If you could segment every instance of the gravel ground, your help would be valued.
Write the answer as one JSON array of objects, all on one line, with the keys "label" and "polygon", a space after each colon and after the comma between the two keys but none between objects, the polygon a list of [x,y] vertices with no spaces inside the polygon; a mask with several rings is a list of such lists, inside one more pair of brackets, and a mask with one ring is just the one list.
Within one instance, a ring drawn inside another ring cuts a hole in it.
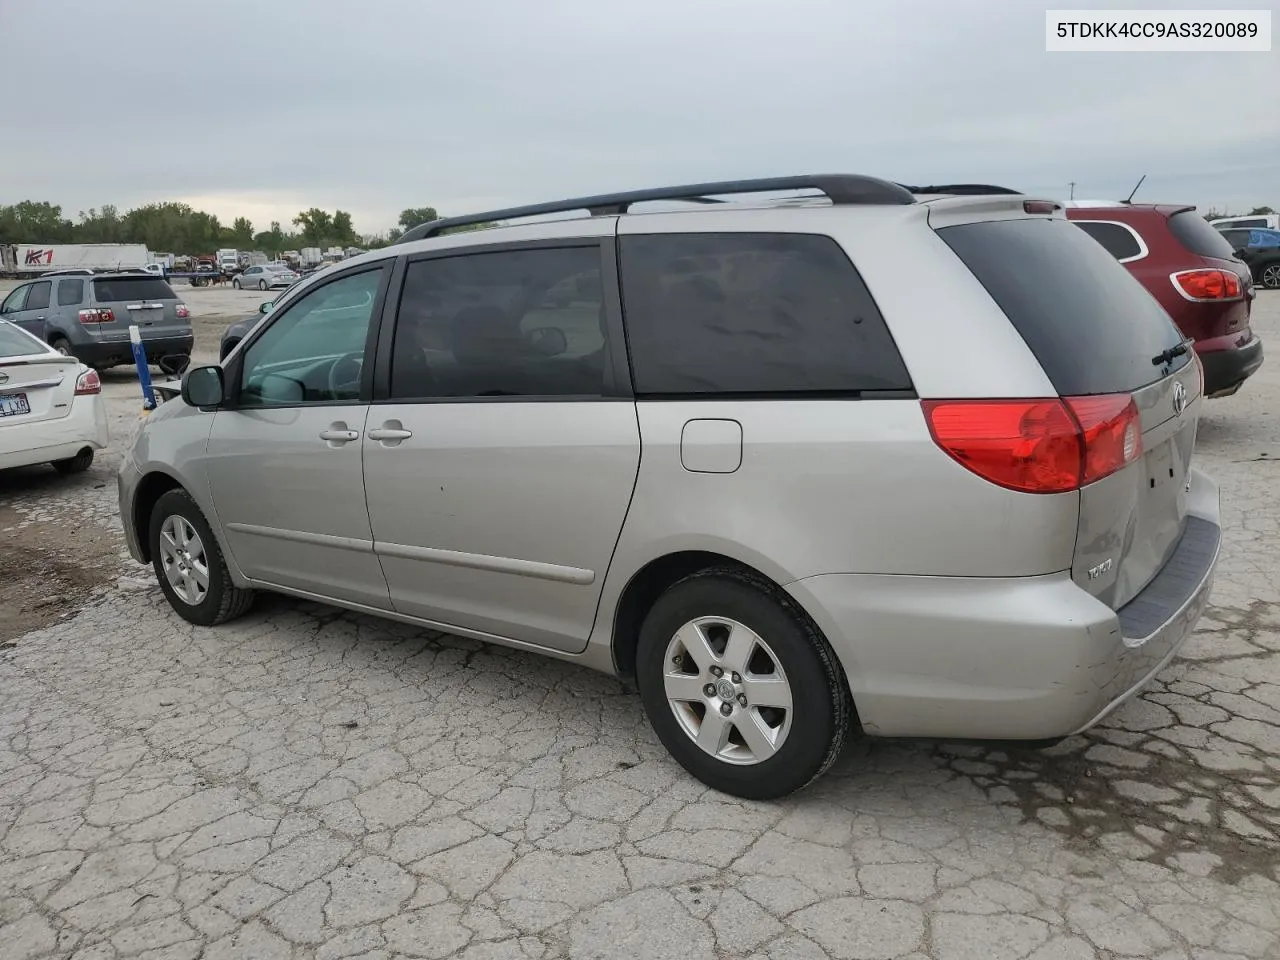
[{"label": "gravel ground", "polygon": [[[0,625],[0,929],[0,959],[147,960],[634,957],[906,958],[1223,960],[1280,956],[1280,363],[1273,358],[1237,397],[1211,402],[1201,424],[1198,462],[1221,481],[1227,535],[1211,608],[1182,655],[1145,694],[1100,728],[1045,752],[931,743],[856,743],[815,787],[780,803],[744,803],[703,789],[668,760],[644,721],[639,701],[610,679],[567,665],[286,599],[264,599],[246,619],[216,630],[192,629],[169,612],[150,574],[122,556],[114,496],[114,449],[87,474],[67,480],[46,469],[0,473]],[[225,321],[253,312],[260,295],[192,290],[206,352]],[[116,446],[126,443],[138,417],[136,378],[114,371],[106,380]],[[1254,325],[1270,343],[1280,343],[1280,293],[1260,293]]]}]

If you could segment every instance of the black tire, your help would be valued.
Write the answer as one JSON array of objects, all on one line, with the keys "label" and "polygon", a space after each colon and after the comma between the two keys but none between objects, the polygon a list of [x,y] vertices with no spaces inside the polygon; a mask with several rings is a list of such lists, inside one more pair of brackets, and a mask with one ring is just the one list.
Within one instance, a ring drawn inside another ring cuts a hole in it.
[{"label": "black tire", "polygon": [[[167,492],[158,499],[149,518],[148,531],[152,565],[162,590],[174,611],[187,621],[200,626],[211,626],[229,621],[243,615],[252,605],[254,592],[234,587],[220,544],[199,507],[186,491],[179,488]],[[204,555],[208,568],[208,591],[199,603],[189,603],[177,594],[166,575],[161,545],[161,531],[166,520],[174,516],[181,517],[196,530],[204,549]]]},{"label": "black tire", "polygon": [[268,284],[264,281],[259,281],[258,287],[260,291],[265,292],[268,290]]},{"label": "black tire", "polygon": [[1265,263],[1258,268],[1258,281],[1260,285],[1267,289],[1280,289],[1280,260],[1276,260]]},{"label": "black tire", "polygon": [[233,289],[241,289],[241,284],[239,279],[233,279],[232,283]]},{"label": "black tire", "polygon": [[[825,772],[838,757],[851,727],[852,702],[842,671],[831,647],[805,614],[780,589],[758,576],[735,568],[702,571],[675,583],[658,598],[643,622],[637,647],[636,679],[649,721],[672,756],[692,775],[714,789],[746,799],[763,800],[781,797],[800,789]],[[746,766],[719,759],[698,746],[677,719],[664,689],[668,645],[680,627],[699,617],[725,617],[749,627],[772,648],[791,688],[792,711],[790,731],[773,757]]]},{"label": "black tire", "polygon": [[55,350],[64,355],[69,356],[73,356],[71,345],[67,338],[61,336],[57,336],[50,340],[50,346]]},{"label": "black tire", "polygon": [[85,447],[72,457],[52,462],[52,466],[62,475],[70,475],[85,472],[91,467],[94,461],[95,454],[93,448]]}]

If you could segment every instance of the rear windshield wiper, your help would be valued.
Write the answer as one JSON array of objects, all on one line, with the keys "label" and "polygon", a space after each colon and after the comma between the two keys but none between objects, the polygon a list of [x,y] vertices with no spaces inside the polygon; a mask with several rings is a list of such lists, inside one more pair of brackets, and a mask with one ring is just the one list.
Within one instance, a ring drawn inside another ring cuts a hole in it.
[{"label": "rear windshield wiper", "polygon": [[1152,364],[1158,366],[1166,365],[1170,363],[1178,357],[1186,354],[1189,349],[1188,342],[1184,341],[1163,351],[1151,359]]}]

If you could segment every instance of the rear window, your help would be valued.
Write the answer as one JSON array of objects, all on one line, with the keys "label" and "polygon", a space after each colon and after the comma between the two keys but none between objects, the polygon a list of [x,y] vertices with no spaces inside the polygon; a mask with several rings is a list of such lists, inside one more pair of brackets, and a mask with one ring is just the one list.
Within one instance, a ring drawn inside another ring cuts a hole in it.
[{"label": "rear window", "polygon": [[1232,259],[1235,255],[1233,249],[1221,233],[1193,211],[1186,211],[1173,215],[1168,221],[1170,230],[1178,241],[1187,251],[1200,256],[1227,259]]},{"label": "rear window", "polygon": [[[1023,338],[1061,396],[1073,396],[1134,391],[1161,378],[1167,369],[1153,363],[1153,358],[1184,340],[1162,306],[1099,244],[1071,222],[1058,219],[1023,219],[958,225],[938,230],[938,234],[981,282]],[[1188,354],[1173,361],[1172,370],[1192,361]]]},{"label": "rear window", "polygon": [[27,334],[19,328],[9,323],[0,321],[0,356],[5,358],[45,353],[49,352],[42,342]]},{"label": "rear window", "polygon": [[823,395],[912,389],[903,361],[865,284],[839,245],[830,236],[732,233],[625,236],[619,242],[625,320],[636,394],[694,396]]},{"label": "rear window", "polygon": [[95,298],[99,302],[174,300],[178,299],[168,282],[161,278],[155,277],[138,276],[101,279],[95,279],[93,283]]}]

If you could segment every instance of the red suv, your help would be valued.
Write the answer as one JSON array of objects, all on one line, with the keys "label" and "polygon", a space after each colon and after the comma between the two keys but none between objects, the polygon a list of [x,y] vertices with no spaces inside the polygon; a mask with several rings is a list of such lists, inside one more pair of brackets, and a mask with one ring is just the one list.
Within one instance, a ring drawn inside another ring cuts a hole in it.
[{"label": "red suv", "polygon": [[1250,268],[1237,258],[1227,240],[1188,205],[1142,204],[1079,201],[1066,203],[1067,216],[1111,252],[1162,305],[1185,336],[1192,338],[1203,368],[1206,397],[1232,396],[1263,363],[1262,343],[1250,329],[1250,312],[1255,293]]}]

